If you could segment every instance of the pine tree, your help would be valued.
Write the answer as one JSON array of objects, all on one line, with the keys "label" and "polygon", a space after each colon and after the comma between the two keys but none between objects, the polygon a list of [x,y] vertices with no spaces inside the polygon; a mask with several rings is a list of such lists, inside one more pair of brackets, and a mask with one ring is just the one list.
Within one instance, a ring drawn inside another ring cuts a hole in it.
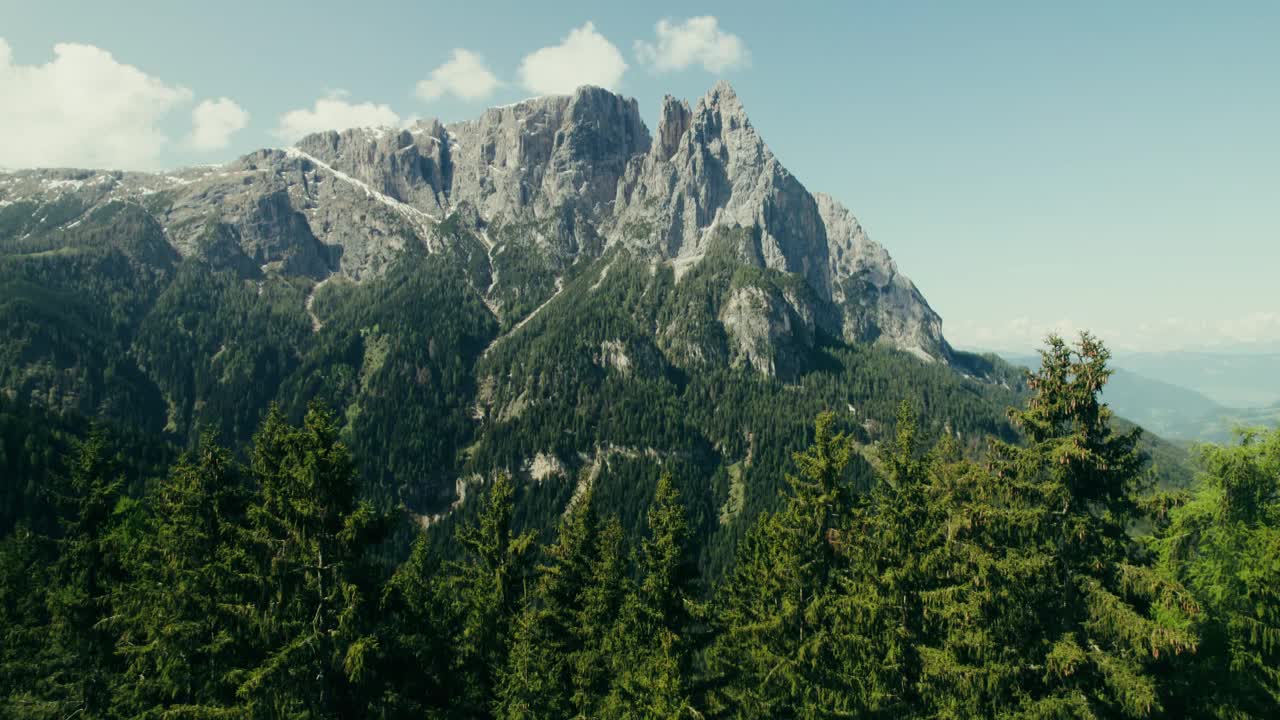
[{"label": "pine tree", "polygon": [[995,442],[988,471],[962,464],[937,483],[946,508],[948,564],[937,574],[938,586],[925,593],[926,610],[938,625],[938,641],[920,648],[922,667],[921,693],[938,717],[961,717],[1007,713],[1022,716],[1148,717],[1160,711],[1163,692],[1156,669],[1161,656],[1193,651],[1198,641],[1190,626],[1195,603],[1182,587],[1154,569],[1128,531],[1141,516],[1137,495],[1144,485],[1143,458],[1135,449],[1139,432],[1116,433],[1099,393],[1109,374],[1106,349],[1086,333],[1075,350],[1051,336],[1040,370],[1028,380],[1033,395],[1025,409],[1010,412],[1026,439],[1022,446]]},{"label": "pine tree", "polygon": [[69,703],[61,702],[65,696],[64,677],[50,671],[56,668],[60,657],[49,640],[49,609],[46,602],[50,562],[54,555],[51,541],[20,522],[9,535],[0,540],[0,703],[13,718],[60,718],[71,712]]},{"label": "pine tree", "polygon": [[1186,584],[1205,609],[1200,627],[1205,643],[1196,657],[1188,658],[1179,669],[1184,679],[1181,711],[1187,715],[1222,717],[1263,717],[1275,714],[1280,707],[1280,429],[1269,432],[1243,431],[1238,445],[1225,447],[1209,445],[1200,449],[1204,482],[1191,501],[1176,510],[1158,542],[1162,566]]},{"label": "pine tree", "polygon": [[518,616],[509,657],[497,690],[497,717],[504,718],[572,717],[572,675],[575,656],[583,650],[584,634],[575,617],[585,599],[597,545],[598,524],[589,493],[574,499],[560,524],[557,540],[547,551],[547,561],[537,567],[537,579]]},{"label": "pine tree", "polygon": [[946,437],[928,458],[922,458],[917,435],[917,419],[908,402],[900,404],[893,440],[872,459],[877,460],[878,480],[866,500],[855,504],[847,531],[839,544],[837,587],[830,614],[835,663],[843,677],[857,679],[849,691],[863,712],[894,716],[912,715],[920,709],[915,689],[920,677],[919,646],[925,641],[928,628],[921,596],[931,587],[931,573],[937,557],[939,514],[930,494],[932,474],[956,452]]},{"label": "pine tree", "polygon": [[117,651],[127,663],[122,681],[115,687],[115,711],[126,716],[179,715],[186,717],[211,717],[234,713],[236,684],[233,679],[248,651],[244,618],[248,612],[246,574],[252,571],[243,543],[246,488],[241,469],[211,435],[204,435],[198,452],[176,464],[148,502],[150,512],[139,526],[117,534],[129,580],[118,585],[113,595],[114,618],[109,625],[117,637]]},{"label": "pine tree", "polygon": [[94,427],[87,439],[78,442],[67,477],[54,492],[62,520],[61,537],[55,541],[57,557],[50,570],[47,601],[49,616],[48,637],[52,658],[45,677],[63,716],[78,713],[88,718],[104,717],[109,709],[112,685],[119,670],[113,634],[102,623],[109,613],[111,589],[121,576],[112,539],[115,511],[124,481],[119,459],[112,454],[105,430]]},{"label": "pine tree", "polygon": [[875,693],[861,685],[864,679],[847,673],[858,661],[843,654],[864,650],[866,643],[840,633],[847,630],[860,635],[861,630],[837,614],[848,611],[849,603],[837,604],[840,594],[855,591],[842,583],[840,547],[862,540],[849,532],[856,500],[845,473],[856,451],[852,438],[834,431],[834,416],[826,412],[817,418],[814,445],[793,457],[801,474],[786,476],[790,492],[783,511],[763,515],[739,548],[737,563],[722,591],[719,638],[710,655],[722,685],[720,704],[727,715],[744,718],[825,717],[855,714],[865,707],[865,698]]},{"label": "pine tree", "polygon": [[659,479],[647,516],[648,536],[642,541],[636,559],[638,582],[630,588],[620,610],[615,655],[616,676],[602,713],[606,717],[635,718],[672,718],[697,716],[693,666],[698,643],[695,624],[702,620],[702,609],[696,598],[695,586],[697,574],[688,548],[688,529],[685,510],[669,473],[664,473]]},{"label": "pine tree", "polygon": [[573,718],[595,718],[604,716],[603,705],[615,678],[619,675],[622,638],[617,621],[628,589],[627,567],[623,528],[616,516],[606,521],[598,535],[586,583],[575,618],[575,635],[579,649],[570,659]]},{"label": "pine tree", "polygon": [[505,664],[510,646],[510,628],[519,608],[526,583],[529,561],[535,538],[531,532],[513,536],[512,517],[515,489],[509,475],[500,472],[487,494],[476,525],[462,527],[457,536],[466,552],[465,559],[450,564],[448,584],[456,626],[451,680],[457,687],[451,712],[456,715],[472,717],[487,714],[496,695],[497,671]]},{"label": "pine tree", "polygon": [[407,560],[398,567],[384,589],[380,605],[379,630],[382,654],[378,675],[384,689],[375,702],[370,716],[386,718],[441,716],[450,705],[450,697],[456,681],[452,676],[449,637],[452,631],[447,614],[446,594],[441,586],[426,533],[417,537]]},{"label": "pine tree", "polygon": [[378,648],[370,626],[378,585],[366,557],[366,548],[380,537],[384,526],[369,504],[359,501],[354,465],[345,446],[339,440],[332,415],[313,405],[300,428],[289,427],[278,409],[273,406],[255,439],[251,465],[260,493],[247,511],[259,564],[254,628],[265,648],[263,659],[247,672],[237,693],[248,702],[255,716],[348,717],[363,713],[361,686]]}]

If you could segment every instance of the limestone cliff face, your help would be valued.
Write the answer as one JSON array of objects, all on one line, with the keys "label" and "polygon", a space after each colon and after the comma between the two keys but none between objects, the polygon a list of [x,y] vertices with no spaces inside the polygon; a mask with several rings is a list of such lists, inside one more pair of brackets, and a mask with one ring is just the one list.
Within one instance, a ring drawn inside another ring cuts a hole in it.
[{"label": "limestone cliff face", "polygon": [[0,176],[0,211],[18,203],[32,204],[31,220],[9,226],[19,234],[39,231],[32,223],[48,221],[40,206],[79,207],[82,213],[109,202],[137,203],[152,214],[170,244],[182,255],[202,253],[247,272],[275,272],[322,278],[337,272],[357,281],[378,274],[403,251],[452,252],[496,313],[528,313],[553,294],[571,265],[619,245],[674,267],[678,278],[704,259],[718,230],[744,231],[739,262],[797,275],[808,288],[803,300],[751,288],[734,288],[719,318],[738,358],[767,373],[777,372],[779,355],[764,347],[807,342],[819,331],[851,341],[884,343],[929,359],[945,361],[951,356],[937,315],[881,245],[870,240],[854,216],[830,196],[810,193],[775,157],[751,123],[742,102],[728,83],[719,83],[693,105],[670,97],[664,99],[652,138],[634,100],[588,86],[571,95],[536,98],[486,111],[477,119],[446,125],[427,119],[407,128],[360,129],[312,134],[288,149],[258,151],[226,165],[155,174],[78,171],[23,171]]},{"label": "limestone cliff face", "polygon": [[617,222],[623,226],[651,226],[649,235],[637,238],[675,261],[677,269],[697,261],[707,250],[708,230],[717,226],[754,228],[757,232],[755,251],[762,266],[804,275],[814,289],[827,296],[826,246],[814,201],[800,183],[779,163],[756,132],[732,87],[721,81],[690,112],[686,104],[667,97],[657,140],[647,155],[632,162],[617,194]]},{"label": "limestone cliff face", "polygon": [[447,133],[438,120],[422,121],[409,130],[389,130],[352,129],[340,133],[331,131],[307,136],[297,143],[297,149],[391,198],[429,212],[442,213],[448,206],[447,192],[450,185],[452,164]]},{"label": "limestone cliff face", "polygon": [[741,227],[753,230],[754,242],[747,259],[761,266],[802,275],[823,305],[814,312],[821,329],[854,342],[882,342],[911,352],[923,358],[945,360],[951,352],[941,333],[941,321],[909,279],[900,273],[886,251],[868,238],[853,215],[827,195],[812,195],[777,160],[753,127],[732,87],[720,82],[693,108],[669,96],[665,99],[655,140],[648,154],[633,160],[619,185],[613,235],[669,258],[679,271],[697,263],[705,253],[716,227]]},{"label": "limestone cliff face", "polygon": [[813,347],[813,320],[811,309],[799,298],[754,285],[733,288],[719,314],[720,321],[731,344],[731,356],[734,362],[747,364],[763,374],[774,376],[791,377],[798,368],[797,350]]},{"label": "limestone cliff face", "polygon": [[541,218],[568,204],[601,218],[610,212],[618,180],[631,157],[649,148],[649,133],[640,117],[637,102],[594,87],[582,87],[573,95],[544,97],[486,111],[477,119],[448,126],[454,168],[449,194],[452,203],[470,202],[487,218],[529,215]]},{"label": "limestone cliff face", "polygon": [[831,299],[840,310],[841,334],[848,340],[858,342],[886,342],[925,358],[946,358],[951,352],[942,334],[941,321],[909,278],[899,272],[896,264],[883,247],[868,237],[852,213],[826,194],[818,193],[815,197],[829,244],[829,276],[832,280]]}]

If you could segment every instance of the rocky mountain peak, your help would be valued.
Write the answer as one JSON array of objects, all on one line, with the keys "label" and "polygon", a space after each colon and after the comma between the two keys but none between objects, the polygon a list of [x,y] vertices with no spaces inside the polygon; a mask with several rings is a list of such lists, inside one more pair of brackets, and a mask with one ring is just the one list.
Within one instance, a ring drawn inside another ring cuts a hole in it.
[{"label": "rocky mountain peak", "polygon": [[632,161],[618,188],[615,234],[635,245],[650,248],[674,262],[678,274],[700,262],[718,229],[748,229],[751,242],[743,258],[760,266],[803,276],[821,306],[805,310],[825,332],[853,341],[888,343],[928,359],[946,359],[951,352],[941,334],[941,321],[908,278],[901,274],[885,249],[870,240],[853,214],[827,195],[812,195],[778,160],[751,123],[742,100],[732,86],[722,80],[701,98],[693,109],[671,97],[664,98],[656,141],[646,155]]},{"label": "rocky mountain peak", "polygon": [[717,227],[741,227],[759,230],[753,253],[763,265],[785,271],[802,273],[820,290],[828,285],[821,270],[825,265],[825,249],[811,196],[777,160],[753,128],[735,91],[723,81],[699,101],[694,110],[686,115],[687,106],[670,99],[664,103],[658,142],[646,156],[633,162],[619,187],[618,215],[621,226],[649,228],[647,236],[634,238],[661,251],[683,269],[705,255],[709,231]]},{"label": "rocky mountain peak", "polygon": [[[744,290],[724,323],[737,329],[752,358],[763,348],[750,333],[768,326],[770,343],[801,327],[858,342],[883,342],[934,360],[950,357],[938,317],[881,246],[871,241],[853,214],[829,196],[811,193],[783,166],[751,123],[742,99],[729,83],[719,82],[693,104],[667,95],[662,102],[656,134],[651,137],[634,99],[586,85],[569,95],[539,97],[487,110],[475,119],[448,124],[430,118],[406,128],[366,128],[311,134],[287,150],[263,150],[226,165],[97,184],[42,175],[20,182],[5,178],[0,201],[12,203],[30,193],[63,192],[74,185],[89,204],[162,193],[149,201],[173,246],[185,254],[197,252],[207,222],[227,225],[219,238],[236,238],[247,261],[263,268],[304,269],[316,278],[335,271],[355,280],[374,276],[410,246],[462,254],[484,294],[508,293],[491,305],[516,312],[546,300],[570,266],[617,244],[674,267],[677,279],[703,261],[722,232],[732,233],[739,262],[802,277],[808,290],[785,297]],[[504,287],[517,278],[534,283],[536,288]],[[746,316],[767,307],[770,322]],[[525,264],[504,273],[502,262]],[[510,255],[504,251],[523,242],[529,245]],[[452,238],[459,228],[473,238]]]},{"label": "rocky mountain peak", "polygon": [[448,193],[453,203],[471,201],[485,217],[543,217],[568,203],[592,214],[607,213],[614,196],[617,182],[631,156],[647,151],[650,140],[635,100],[618,96],[601,88],[584,86],[571,95],[541,97],[486,111],[477,119],[447,126],[455,148],[453,181]]},{"label": "rocky mountain peak", "polygon": [[679,144],[691,126],[692,120],[692,112],[687,102],[683,100],[679,100],[670,95],[664,97],[657,133],[651,153],[657,156],[663,161],[669,160],[679,150]]},{"label": "rocky mountain peak", "polygon": [[698,112],[708,112],[713,113],[731,122],[736,126],[750,127],[750,123],[745,109],[738,95],[730,83],[724,80],[719,80],[698,102]]},{"label": "rocky mountain peak", "polygon": [[331,131],[312,134],[301,139],[294,147],[331,167],[365,183],[375,190],[393,199],[433,212],[439,212],[448,205],[447,194],[451,178],[451,166],[447,136],[442,125],[436,120],[419,122],[409,129],[385,128],[380,129],[360,128],[337,132]]}]

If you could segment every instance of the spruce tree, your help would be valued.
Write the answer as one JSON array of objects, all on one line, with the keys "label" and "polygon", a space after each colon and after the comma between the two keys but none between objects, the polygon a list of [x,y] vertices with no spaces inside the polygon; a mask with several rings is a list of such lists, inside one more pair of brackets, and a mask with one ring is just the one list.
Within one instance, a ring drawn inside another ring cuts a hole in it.
[{"label": "spruce tree", "polygon": [[1280,711],[1280,429],[1267,432],[1243,431],[1236,446],[1202,446],[1200,453],[1205,470],[1201,485],[1190,502],[1174,511],[1158,542],[1162,565],[1188,587],[1205,610],[1200,626],[1205,642],[1199,653],[1180,662],[1182,714],[1210,717],[1266,717]]},{"label": "spruce tree", "polygon": [[92,719],[106,716],[110,705],[112,685],[117,681],[119,669],[114,637],[103,621],[109,615],[112,586],[121,578],[118,559],[112,536],[115,526],[115,512],[124,481],[119,458],[111,450],[105,430],[96,426],[85,440],[78,442],[66,477],[55,487],[54,494],[62,524],[60,537],[55,541],[56,559],[50,569],[47,600],[49,617],[47,632],[51,663],[46,669],[46,684],[62,716],[76,714]]},{"label": "spruce tree", "polygon": [[0,702],[13,718],[59,718],[70,712],[70,704],[65,702],[64,676],[52,672],[57,666],[60,656],[50,639],[49,628],[49,609],[46,601],[49,578],[49,565],[54,555],[51,541],[20,522],[9,535],[0,540]]},{"label": "spruce tree", "polygon": [[532,532],[514,534],[512,519],[515,488],[508,474],[499,472],[484,500],[477,524],[465,526],[458,531],[458,539],[465,551],[464,559],[450,563],[448,585],[455,627],[451,681],[456,686],[451,712],[457,716],[475,717],[488,714],[496,696],[498,670],[506,663],[510,641],[510,630],[525,590],[530,557],[535,537]]},{"label": "spruce tree", "polygon": [[179,461],[149,499],[146,520],[120,534],[123,562],[129,577],[113,594],[114,618],[109,625],[116,636],[117,651],[127,664],[122,680],[115,688],[116,713],[129,716],[215,717],[237,706],[235,676],[249,652],[245,616],[249,611],[247,574],[253,572],[244,543],[244,508],[247,495],[241,467],[207,434],[196,453]]},{"label": "spruce tree", "polygon": [[496,716],[503,718],[572,717],[572,674],[575,656],[583,650],[584,634],[576,619],[585,599],[597,545],[598,524],[589,493],[575,497],[560,524],[557,540],[547,551],[547,561],[537,566],[537,579],[517,618],[508,661],[499,680]]},{"label": "spruce tree", "polygon": [[308,411],[301,427],[290,427],[276,407],[272,407],[256,437],[250,466],[260,491],[247,511],[258,565],[254,629],[265,649],[262,658],[245,675],[238,692],[257,716],[353,717],[364,712],[362,688],[378,648],[371,624],[377,589],[376,578],[366,557],[367,547],[381,536],[384,524],[369,505],[359,500],[354,465],[330,413],[315,405]]},{"label": "spruce tree", "polygon": [[994,443],[987,470],[961,464],[938,483],[947,511],[947,565],[937,574],[938,586],[925,593],[926,610],[938,625],[937,641],[920,647],[922,666],[921,694],[938,717],[961,717],[1007,713],[1020,716],[1148,717],[1161,711],[1164,692],[1157,668],[1161,656],[1194,651],[1198,640],[1190,625],[1195,603],[1180,585],[1156,570],[1128,529],[1142,517],[1137,494],[1145,488],[1144,459],[1135,449],[1139,431],[1116,433],[1100,392],[1109,374],[1106,349],[1086,333],[1074,350],[1057,337],[1050,337],[1040,370],[1027,380],[1033,394],[1025,409],[1011,411],[1011,417],[1024,434],[1024,444]]},{"label": "spruce tree", "polygon": [[688,545],[688,527],[684,507],[669,473],[663,473],[658,482],[647,515],[648,535],[641,543],[636,556],[637,582],[631,585],[620,609],[614,661],[616,674],[602,713],[606,717],[633,718],[675,718],[699,715],[693,665],[699,642],[696,624],[703,620],[703,610],[696,597],[696,571]]},{"label": "spruce tree", "polygon": [[930,493],[931,479],[939,464],[952,456],[955,448],[946,437],[929,457],[921,457],[916,416],[907,402],[901,403],[892,440],[875,455],[878,480],[866,500],[855,504],[847,529],[838,546],[837,588],[830,613],[836,666],[843,677],[854,679],[847,693],[861,712],[893,716],[911,715],[919,711],[919,701],[915,694],[920,675],[919,645],[925,641],[928,629],[921,597],[932,585],[931,575],[937,558],[939,512]]},{"label": "spruce tree", "polygon": [[604,703],[619,672],[623,637],[619,627],[618,617],[629,587],[624,537],[621,521],[615,516],[608,519],[599,531],[580,604],[574,614],[575,620],[574,632],[578,649],[570,658],[571,705],[575,719],[604,717]]},{"label": "spruce tree", "polygon": [[458,682],[452,675],[450,636],[453,629],[449,622],[446,590],[440,580],[425,531],[416,538],[408,558],[396,570],[386,585],[380,603],[379,627],[381,658],[378,675],[382,688],[369,715],[386,718],[440,716],[451,706],[450,698]]},{"label": "spruce tree", "polygon": [[814,445],[793,457],[800,474],[787,476],[789,493],[783,510],[762,515],[739,548],[737,563],[720,593],[719,637],[710,654],[721,687],[718,703],[722,712],[739,718],[822,717],[855,714],[865,707],[864,699],[873,693],[849,669],[859,664],[847,654],[866,650],[859,623],[840,620],[839,614],[849,610],[849,603],[838,603],[842,593],[858,592],[843,583],[841,545],[862,540],[849,530],[855,498],[845,473],[856,451],[852,437],[834,431],[835,417],[828,412],[817,417]]}]

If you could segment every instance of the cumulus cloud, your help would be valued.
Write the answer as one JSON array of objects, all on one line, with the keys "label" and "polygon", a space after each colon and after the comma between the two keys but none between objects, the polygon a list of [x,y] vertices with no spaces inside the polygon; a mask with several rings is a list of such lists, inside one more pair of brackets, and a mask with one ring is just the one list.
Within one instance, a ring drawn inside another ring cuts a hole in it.
[{"label": "cumulus cloud", "polygon": [[194,150],[204,152],[225,149],[230,143],[230,139],[233,134],[247,126],[249,115],[243,108],[229,98],[224,97],[216,100],[205,100],[198,104],[192,112],[192,133],[188,140],[188,145]]},{"label": "cumulus cloud", "polygon": [[536,94],[569,94],[582,85],[594,85],[610,89],[617,88],[628,66],[618,48],[596,30],[592,22],[587,22],[583,26],[573,29],[559,45],[545,47],[532,52],[522,60],[518,73],[522,86]]},{"label": "cumulus cloud", "polygon": [[0,38],[0,94],[4,107],[0,114],[0,165],[15,167],[54,166],[74,166],[152,169],[169,139],[159,123],[170,110],[193,99],[191,91],[180,86],[169,85],[132,66],[118,62],[109,52],[88,44],[62,43],[54,45],[54,59],[43,65],[15,65],[10,46]]},{"label": "cumulus cloud", "polygon": [[481,55],[465,49],[454,49],[451,59],[433,70],[428,78],[417,82],[416,95],[423,100],[430,101],[437,100],[448,93],[464,100],[477,100],[489,97],[500,84],[497,77],[487,68]]},{"label": "cumulus cloud", "polygon": [[374,126],[401,126],[401,117],[387,105],[369,102],[357,103],[347,102],[345,91],[336,91],[316,101],[311,108],[303,108],[288,111],[281,116],[275,134],[283,140],[290,142],[295,141],[308,134],[322,131]]},{"label": "cumulus cloud", "polygon": [[640,61],[660,72],[678,71],[697,65],[712,73],[718,73],[745,66],[749,60],[749,54],[745,44],[738,36],[724,31],[719,27],[717,18],[710,16],[701,16],[688,19],[678,25],[667,19],[660,20],[655,27],[656,43],[638,41],[635,46]]}]

